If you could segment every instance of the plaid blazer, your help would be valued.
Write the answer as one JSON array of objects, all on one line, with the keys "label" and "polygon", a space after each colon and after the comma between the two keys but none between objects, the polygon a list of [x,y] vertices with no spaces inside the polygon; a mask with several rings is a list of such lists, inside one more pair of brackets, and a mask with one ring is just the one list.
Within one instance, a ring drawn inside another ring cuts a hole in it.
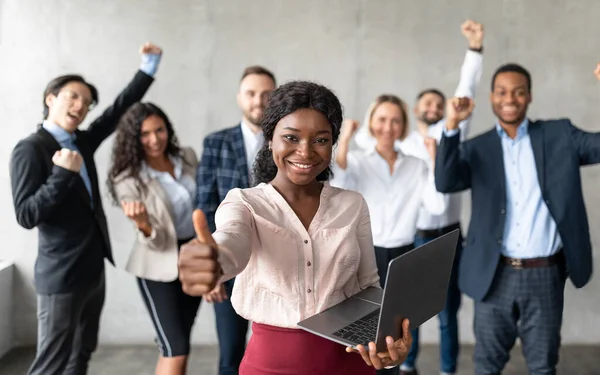
[{"label": "plaid blazer", "polygon": [[249,179],[245,147],[242,133],[241,124],[208,135],[203,141],[203,150],[196,177],[197,183],[196,206],[205,213],[211,233],[216,230],[214,218],[216,210],[231,189],[249,187]]}]

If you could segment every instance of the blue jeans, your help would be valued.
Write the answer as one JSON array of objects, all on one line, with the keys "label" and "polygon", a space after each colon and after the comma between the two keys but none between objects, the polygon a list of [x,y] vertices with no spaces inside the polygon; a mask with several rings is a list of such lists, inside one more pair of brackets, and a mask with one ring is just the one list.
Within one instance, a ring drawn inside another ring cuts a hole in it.
[{"label": "blue jeans", "polygon": [[215,303],[214,306],[220,355],[219,362],[219,375],[238,375],[239,367],[244,355],[246,344],[246,337],[248,329],[248,321],[238,315],[233,308],[230,300],[234,283],[234,279],[224,282],[224,285],[228,295],[228,299],[220,303]]},{"label": "blue jeans", "polygon": [[[461,234],[458,242],[456,254],[453,267],[450,278],[445,308],[438,314],[440,325],[440,346],[441,372],[454,373],[456,372],[459,349],[459,338],[457,314],[461,303],[461,293],[458,287],[458,265],[462,249],[462,243],[463,239]],[[419,330],[418,328],[411,331],[413,338],[413,342],[407,358],[404,363],[405,366],[415,368],[416,361],[419,349]],[[436,238],[434,237],[424,237],[416,236],[414,242],[415,247],[420,246]]]}]

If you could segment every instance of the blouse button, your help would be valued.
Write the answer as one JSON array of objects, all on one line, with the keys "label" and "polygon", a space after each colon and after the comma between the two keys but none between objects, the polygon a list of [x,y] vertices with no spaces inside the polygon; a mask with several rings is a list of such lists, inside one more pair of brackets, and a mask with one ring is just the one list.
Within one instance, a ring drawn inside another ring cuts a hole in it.
[{"label": "blouse button", "polygon": [[307,266],[311,267],[309,266],[311,266],[311,262],[309,261],[307,262]]},{"label": "blouse button", "polygon": [[308,240],[304,240],[304,243],[307,244],[308,244]]},{"label": "blouse button", "polygon": [[309,293],[313,292],[312,291],[310,288],[306,291]]}]

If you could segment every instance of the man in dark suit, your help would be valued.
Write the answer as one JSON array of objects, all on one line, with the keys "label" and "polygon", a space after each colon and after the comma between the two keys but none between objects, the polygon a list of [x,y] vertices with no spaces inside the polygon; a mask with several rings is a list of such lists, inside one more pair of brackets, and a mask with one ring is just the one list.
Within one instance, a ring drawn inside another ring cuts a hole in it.
[{"label": "man in dark suit", "polygon": [[588,133],[577,128],[567,119],[532,121],[525,116],[531,99],[531,79],[528,71],[517,64],[507,64],[497,69],[492,80],[491,104],[498,121],[493,129],[459,146],[458,122],[469,116],[473,107],[472,101],[466,98],[456,98],[449,104],[446,128],[436,156],[435,178],[437,190],[448,193],[471,189],[472,215],[466,244],[460,261],[459,282],[460,289],[475,300],[474,328],[476,340],[474,360],[477,374],[500,374],[509,359],[509,352],[519,336],[530,374],[555,374],[560,345],[565,280],[568,276],[577,288],[583,287],[590,279],[592,272],[592,253],[588,224],[581,186],[580,166],[600,163],[600,133]]},{"label": "man in dark suit", "polygon": [[85,130],[77,130],[89,111],[98,101],[97,89],[78,75],[67,75],[56,78],[49,83],[43,95],[44,120],[37,131],[17,144],[12,153],[10,171],[14,206],[18,223],[26,229],[38,228],[38,255],[35,266],[35,285],[38,296],[38,333],[36,357],[28,374],[43,375],[86,374],[89,361],[97,346],[100,317],[105,298],[104,257],[114,264],[98,183],[94,154],[102,142],[114,131],[121,116],[131,105],[142,99],[152,83],[162,52],[157,46],[147,43],[141,47],[142,65],[132,80],[110,107]]},{"label": "man in dark suit", "polygon": [[[216,231],[214,218],[216,209],[231,189],[250,187],[252,183],[251,172],[254,161],[259,151],[264,145],[264,138],[261,128],[261,124],[268,97],[276,86],[275,76],[268,70],[259,66],[247,67],[242,76],[237,98],[238,105],[242,111],[243,116],[240,124],[208,135],[203,142],[203,152],[197,174],[197,207],[205,213],[211,232]],[[220,348],[219,375],[237,374],[245,350],[248,321],[236,314],[227,296],[231,296],[233,288],[234,280],[229,280],[204,297],[209,302],[215,302],[216,323]]]}]

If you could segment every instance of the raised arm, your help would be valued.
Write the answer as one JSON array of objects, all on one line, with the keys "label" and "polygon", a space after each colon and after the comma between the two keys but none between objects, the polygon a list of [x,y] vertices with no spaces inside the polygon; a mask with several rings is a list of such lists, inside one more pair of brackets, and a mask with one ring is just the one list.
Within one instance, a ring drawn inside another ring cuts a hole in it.
[{"label": "raised arm", "polygon": [[140,52],[142,59],[140,69],[135,75],[133,79],[118,96],[112,105],[107,108],[100,116],[93,121],[85,132],[87,136],[87,141],[93,153],[95,152],[102,142],[113,133],[122,115],[126,112],[129,107],[143,98],[152,83],[162,55],[162,50],[158,47],[150,43],[146,43],[140,48]]},{"label": "raised arm", "polygon": [[196,177],[197,188],[196,189],[196,207],[204,212],[211,233],[216,230],[215,221],[215,213],[220,203],[218,191],[217,176],[217,165],[219,149],[219,140],[212,136],[204,138],[202,156],[198,166]]},{"label": "raised arm", "polygon": [[[587,165],[600,163],[600,133],[596,133],[586,132],[572,125],[571,130],[571,137],[578,151],[580,163],[580,165]],[[600,82],[600,61],[593,73]]]},{"label": "raised arm", "polygon": [[46,177],[42,160],[44,156],[39,153],[31,138],[18,143],[13,150],[10,161],[10,173],[13,201],[17,222],[26,229],[32,229],[53,216],[64,200],[79,176],[79,171],[83,161],[78,153],[65,149],[56,152],[52,160],[54,165],[50,175]]},{"label": "raised arm", "polygon": [[473,109],[474,105],[474,101],[468,98],[454,98],[448,101],[446,123],[440,144],[437,149],[435,168],[435,185],[438,192],[447,193],[459,192],[470,188],[471,184],[470,169],[467,161],[463,158],[460,142],[460,130],[458,126],[459,122],[469,116]]},{"label": "raised arm", "polygon": [[[475,99],[476,89],[479,84],[482,73],[483,59],[483,47],[484,29],[482,24],[471,20],[467,20],[461,26],[462,35],[467,39],[469,47],[466,53],[461,70],[459,82],[458,86],[455,92],[455,97],[466,97]],[[465,140],[470,130],[471,116],[459,123],[461,141]]]}]

